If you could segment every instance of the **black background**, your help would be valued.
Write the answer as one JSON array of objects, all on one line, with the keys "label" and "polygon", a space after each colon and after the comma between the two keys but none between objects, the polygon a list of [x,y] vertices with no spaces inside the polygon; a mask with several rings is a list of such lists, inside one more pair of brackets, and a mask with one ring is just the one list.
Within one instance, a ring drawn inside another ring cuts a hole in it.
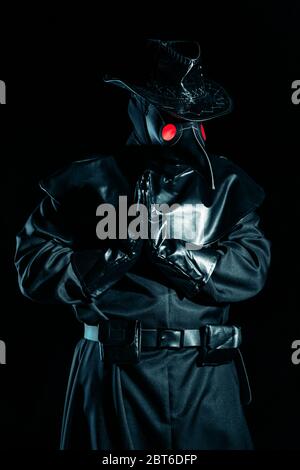
[{"label": "black background", "polygon": [[64,306],[38,305],[27,300],[19,293],[13,261],[16,234],[42,196],[38,186],[40,178],[71,161],[112,149],[124,143],[131,126],[127,117],[127,92],[102,83],[101,76],[113,64],[125,60],[124,49],[146,37],[199,40],[208,74],[225,86],[234,98],[235,108],[231,115],[206,124],[209,149],[232,159],[243,167],[266,190],[267,198],[261,210],[264,230],[272,243],[272,265],[266,287],[256,298],[233,306],[234,319],[244,327],[244,351],[253,391],[253,401],[246,412],[257,449],[299,449],[300,402],[300,367],[291,363],[291,342],[300,338],[300,324],[298,303],[299,281],[298,228],[299,173],[297,169],[300,146],[300,105],[296,106],[291,103],[291,83],[300,78],[300,37],[299,26],[300,10],[296,2],[272,4],[267,2],[223,2],[219,4],[199,1],[176,6],[169,3],[164,6],[146,3],[133,11],[137,19],[132,18],[132,6],[114,6],[112,11],[75,8],[67,12],[52,10],[17,11],[2,19],[0,67],[0,78],[7,82],[7,105],[0,108],[1,227],[1,279],[0,338],[7,344],[7,365],[0,365],[0,449],[57,449],[64,397],[73,349],[82,332],[80,326]]}]

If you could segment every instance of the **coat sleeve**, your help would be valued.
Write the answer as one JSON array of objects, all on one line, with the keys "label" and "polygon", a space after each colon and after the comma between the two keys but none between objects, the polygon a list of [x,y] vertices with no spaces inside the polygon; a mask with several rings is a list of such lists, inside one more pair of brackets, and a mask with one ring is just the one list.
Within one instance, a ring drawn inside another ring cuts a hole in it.
[{"label": "coat sleeve", "polygon": [[135,262],[139,253],[139,243],[132,239],[121,247],[83,250],[76,250],[72,235],[68,229],[65,221],[60,203],[48,194],[28,219],[23,229],[18,233],[16,246],[15,261],[20,289],[23,294],[33,300],[44,303],[57,303],[78,304],[91,302],[117,282],[131,267]]},{"label": "coat sleeve", "polygon": [[227,236],[210,246],[197,250],[188,250],[184,242],[177,240],[165,240],[159,245],[152,247],[152,257],[172,283],[187,297],[196,299],[204,295],[215,302],[222,303],[239,302],[255,295],[264,287],[270,262],[270,243],[265,237],[259,226],[260,219],[256,211],[253,211],[239,221]]}]

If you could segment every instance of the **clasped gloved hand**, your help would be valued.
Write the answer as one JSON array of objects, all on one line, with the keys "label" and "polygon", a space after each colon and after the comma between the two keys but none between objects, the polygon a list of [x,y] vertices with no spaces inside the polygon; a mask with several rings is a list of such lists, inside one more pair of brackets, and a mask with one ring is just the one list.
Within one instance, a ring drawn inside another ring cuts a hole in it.
[{"label": "clasped gloved hand", "polygon": [[188,298],[192,298],[198,293],[209,278],[218,260],[218,253],[208,247],[203,247],[202,243],[201,208],[200,201],[193,200],[189,184],[195,177],[194,170],[182,165],[176,165],[169,171],[168,176],[160,174],[153,170],[146,171],[141,178],[137,186],[136,194],[137,202],[146,206],[148,211],[148,232],[147,253],[151,260],[169,280],[172,286]]}]

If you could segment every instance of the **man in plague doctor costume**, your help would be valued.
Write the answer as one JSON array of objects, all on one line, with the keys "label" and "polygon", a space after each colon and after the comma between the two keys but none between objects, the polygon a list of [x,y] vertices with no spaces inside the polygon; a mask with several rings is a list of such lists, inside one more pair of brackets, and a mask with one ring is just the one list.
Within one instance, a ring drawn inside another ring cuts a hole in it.
[{"label": "man in plague doctor costume", "polygon": [[[264,287],[270,260],[270,244],[260,228],[257,209],[263,202],[264,192],[242,169],[226,158],[207,154],[203,122],[231,112],[231,100],[224,89],[203,75],[200,48],[198,42],[148,40],[142,56],[136,59],[146,64],[141,75],[135,69],[133,78],[108,78],[104,80],[129,90],[130,95],[128,111],[134,128],[124,148],[112,155],[99,155],[73,163],[40,182],[44,197],[18,235],[15,261],[22,293],[36,302],[69,305],[83,325],[84,332],[75,349],[67,390],[61,436],[61,449],[175,449],[252,449],[252,443],[242,407],[252,399],[240,351],[241,330],[229,322],[230,304],[253,297]],[[126,196],[127,204],[148,209],[141,225],[144,236],[129,231],[115,238],[99,239],[96,232],[98,207],[106,203],[121,212],[120,196]],[[157,222],[162,219],[172,221],[172,231],[165,230],[165,225]],[[183,235],[178,237],[179,226],[184,226]],[[197,222],[197,231],[189,230]],[[159,207],[169,207],[165,214]]]}]

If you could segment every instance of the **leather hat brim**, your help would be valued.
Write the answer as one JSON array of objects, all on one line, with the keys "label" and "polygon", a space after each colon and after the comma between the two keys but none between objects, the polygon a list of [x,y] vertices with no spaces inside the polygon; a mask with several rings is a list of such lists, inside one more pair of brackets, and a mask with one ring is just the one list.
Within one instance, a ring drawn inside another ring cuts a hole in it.
[{"label": "leather hat brim", "polygon": [[223,87],[215,82],[206,78],[201,78],[201,87],[194,86],[191,93],[185,93],[183,89],[165,87],[158,85],[141,86],[127,82],[121,79],[107,76],[103,78],[105,82],[121,87],[145,99],[157,107],[186,120],[205,121],[227,114],[232,111],[232,99]]}]

